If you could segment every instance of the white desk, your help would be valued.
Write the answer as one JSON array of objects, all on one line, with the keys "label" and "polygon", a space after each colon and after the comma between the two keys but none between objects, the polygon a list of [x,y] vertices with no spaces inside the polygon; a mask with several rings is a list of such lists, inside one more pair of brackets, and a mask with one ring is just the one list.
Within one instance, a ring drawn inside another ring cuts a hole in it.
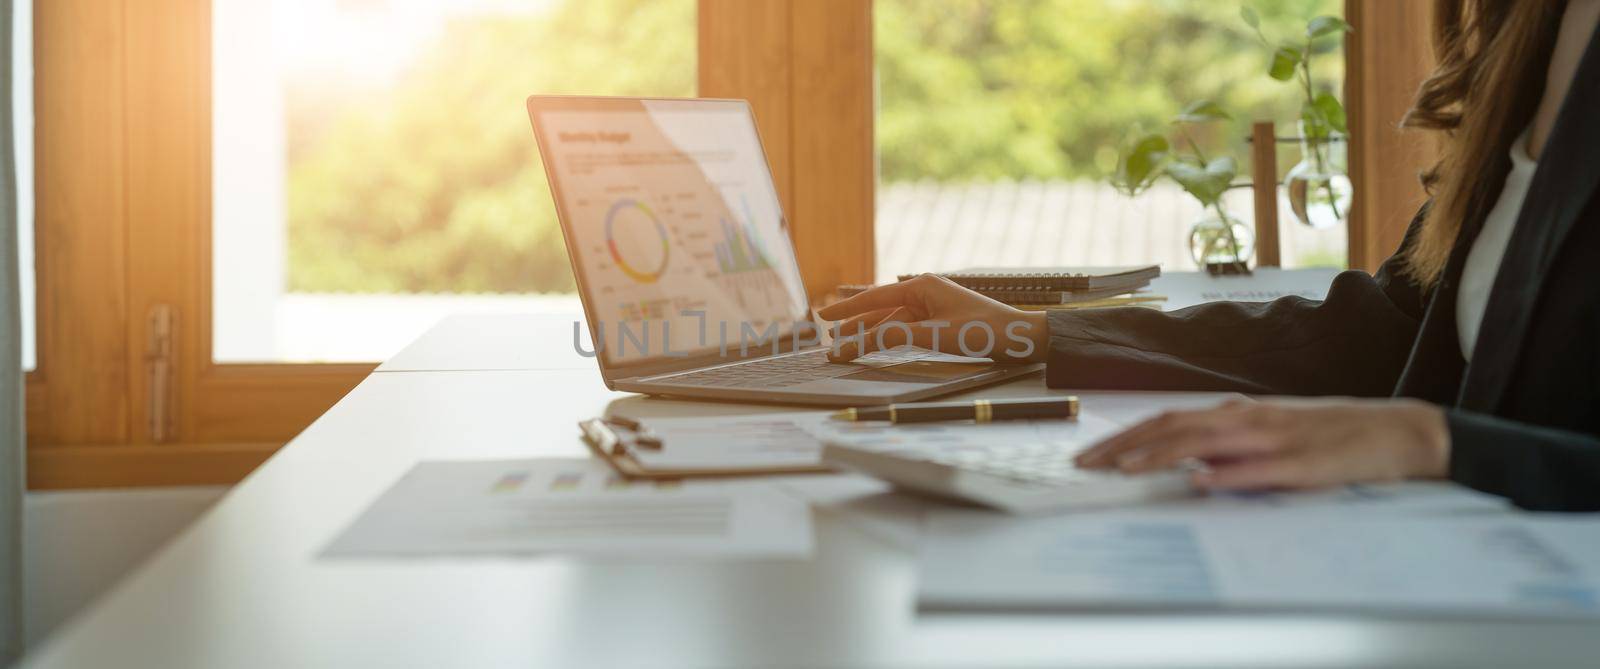
[{"label": "white desk", "polygon": [[[583,454],[573,422],[620,401],[634,411],[760,411],[760,407],[657,402],[606,391],[592,369],[375,373],[160,552],[33,652],[23,664],[30,667],[405,667],[1096,666],[1301,666],[1573,666],[1600,658],[1600,635],[1588,624],[1463,622],[1353,617],[1177,613],[1170,615],[992,615],[915,613],[913,555],[836,510],[820,509],[815,513],[817,552],[809,561],[722,562],[586,561],[576,559],[387,561],[321,560],[315,555],[376,496],[419,459],[432,458],[505,458]],[[1037,377],[988,392],[1041,392]],[[483,348],[480,340],[461,334],[449,348],[466,352]],[[570,334],[535,350],[570,350]]]},{"label": "white desk", "polygon": [[377,368],[378,372],[523,370],[588,370],[598,379],[598,365],[594,357],[582,357],[574,347],[572,341],[575,322],[584,351],[594,351],[581,308],[574,299],[574,311],[565,314],[518,315],[514,314],[459,314],[444,319],[400,352]]}]

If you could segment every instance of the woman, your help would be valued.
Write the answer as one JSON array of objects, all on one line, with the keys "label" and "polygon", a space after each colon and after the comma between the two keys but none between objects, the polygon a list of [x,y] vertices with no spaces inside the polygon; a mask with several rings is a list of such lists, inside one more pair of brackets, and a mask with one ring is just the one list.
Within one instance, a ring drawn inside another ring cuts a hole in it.
[{"label": "woman", "polygon": [[[1137,472],[1167,467],[1191,457],[1208,463],[1194,478],[1202,488],[1311,487],[1372,480],[1448,478],[1534,509],[1600,510],[1600,119],[1600,0],[1441,0],[1436,6],[1435,46],[1439,67],[1423,85],[1405,125],[1439,132],[1443,158],[1425,178],[1431,197],[1411,225],[1399,249],[1373,277],[1357,271],[1339,274],[1323,302],[1287,298],[1268,303],[1214,303],[1165,314],[1137,308],[1023,313],[931,276],[878,288],[828,307],[819,313],[849,333],[872,327],[835,357],[846,360],[881,345],[931,344],[937,326],[980,320],[1000,332],[1008,322],[1027,320],[1035,345],[1028,360],[1045,361],[1051,387],[1241,391],[1250,394],[1344,396],[1329,399],[1231,403],[1209,410],[1167,413],[1100,443],[1079,456],[1079,465]],[[946,335],[939,348],[954,352],[958,343]]]}]

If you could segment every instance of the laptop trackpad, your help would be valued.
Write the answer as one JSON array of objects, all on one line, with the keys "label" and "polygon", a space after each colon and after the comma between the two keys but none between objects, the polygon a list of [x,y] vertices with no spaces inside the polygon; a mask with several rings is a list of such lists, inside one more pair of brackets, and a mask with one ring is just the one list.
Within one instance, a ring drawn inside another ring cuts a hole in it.
[{"label": "laptop trackpad", "polygon": [[970,376],[991,370],[994,363],[927,361],[912,361],[884,367],[868,369],[839,377],[833,380],[843,380],[906,383],[937,383],[953,379]]}]

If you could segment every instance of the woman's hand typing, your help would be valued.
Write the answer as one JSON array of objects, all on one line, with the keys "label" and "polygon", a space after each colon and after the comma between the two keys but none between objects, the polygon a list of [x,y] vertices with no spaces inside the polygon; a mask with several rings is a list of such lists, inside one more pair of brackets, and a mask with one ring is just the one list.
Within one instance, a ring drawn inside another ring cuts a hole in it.
[{"label": "woman's hand typing", "polygon": [[1192,476],[1199,487],[1228,489],[1309,488],[1368,481],[1386,481],[1410,478],[1443,478],[1448,474],[1449,436],[1443,412],[1435,405],[1413,400],[1358,400],[1344,398],[1319,400],[1232,401],[1208,410],[1167,412],[1108,439],[1078,455],[1078,466],[1136,473],[1169,468],[1193,459],[1207,465]]},{"label": "woman's hand typing", "polygon": [[874,351],[908,344],[952,354],[986,357],[1003,362],[1041,362],[1045,360],[1048,343],[1048,328],[1044,313],[1020,310],[983,296],[936,275],[926,274],[915,278],[874,288],[819,310],[818,316],[827,321],[842,321],[837,330],[837,336],[850,339],[836,346],[829,357],[836,362],[844,362]]}]

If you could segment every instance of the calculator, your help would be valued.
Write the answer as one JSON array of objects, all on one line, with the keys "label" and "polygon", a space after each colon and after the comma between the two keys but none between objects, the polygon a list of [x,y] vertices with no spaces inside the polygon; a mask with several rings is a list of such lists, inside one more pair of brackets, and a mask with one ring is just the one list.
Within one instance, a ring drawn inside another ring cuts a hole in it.
[{"label": "calculator", "polygon": [[969,502],[1016,514],[1131,504],[1195,494],[1188,478],[1193,467],[1132,475],[1112,471],[1080,469],[1072,461],[1078,450],[1049,442],[1009,444],[984,447],[888,449],[844,442],[824,441],[822,461],[829,466],[857,471],[905,489],[935,496]]}]

